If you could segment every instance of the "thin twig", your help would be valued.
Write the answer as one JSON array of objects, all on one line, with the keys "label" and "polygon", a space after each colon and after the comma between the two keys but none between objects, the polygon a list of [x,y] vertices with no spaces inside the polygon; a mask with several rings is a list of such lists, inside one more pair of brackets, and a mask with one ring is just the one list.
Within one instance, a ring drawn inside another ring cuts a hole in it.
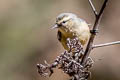
[{"label": "thin twig", "polygon": [[103,44],[93,45],[92,49],[101,47],[113,45],[118,44],[120,44],[120,41],[117,41],[113,42],[105,43]]},{"label": "thin twig", "polygon": [[89,4],[90,4],[93,11],[96,17],[97,17],[98,14],[91,0],[89,0]]},{"label": "thin twig", "polygon": [[[86,49],[82,59],[81,64],[84,65],[92,49],[94,39],[96,35],[96,30],[98,29],[100,21],[101,21],[101,18],[104,10],[108,1],[109,0],[105,0],[103,4],[99,13],[96,18],[95,23],[92,30],[93,32],[91,35]],[[92,3],[92,2],[91,1],[91,3]]]}]

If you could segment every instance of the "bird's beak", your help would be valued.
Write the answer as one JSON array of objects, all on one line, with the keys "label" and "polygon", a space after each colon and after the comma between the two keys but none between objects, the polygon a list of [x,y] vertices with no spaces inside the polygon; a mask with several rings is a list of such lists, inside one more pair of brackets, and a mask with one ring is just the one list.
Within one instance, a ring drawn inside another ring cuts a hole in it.
[{"label": "bird's beak", "polygon": [[56,23],[51,29],[55,29],[59,27]]}]

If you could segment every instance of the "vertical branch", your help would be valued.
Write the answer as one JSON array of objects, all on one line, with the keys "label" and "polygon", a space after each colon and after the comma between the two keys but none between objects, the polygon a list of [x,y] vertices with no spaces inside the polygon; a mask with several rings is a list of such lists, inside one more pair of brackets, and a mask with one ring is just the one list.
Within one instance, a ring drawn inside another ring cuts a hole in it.
[{"label": "vertical branch", "polygon": [[85,64],[86,60],[88,57],[92,49],[93,42],[96,35],[97,30],[99,26],[99,24],[101,20],[102,15],[108,1],[109,0],[105,0],[103,4],[99,13],[100,14],[96,14],[96,11],[91,1],[92,0],[89,0],[89,2],[96,16],[96,18],[92,31],[88,44],[83,57],[81,63],[83,66]]}]

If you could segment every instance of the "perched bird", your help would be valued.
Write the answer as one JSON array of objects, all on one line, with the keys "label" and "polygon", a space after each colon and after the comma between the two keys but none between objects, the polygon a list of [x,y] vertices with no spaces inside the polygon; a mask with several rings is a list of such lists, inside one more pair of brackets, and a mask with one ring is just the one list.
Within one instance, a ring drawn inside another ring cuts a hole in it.
[{"label": "perched bird", "polygon": [[56,19],[56,22],[54,27],[52,28],[57,28],[58,30],[57,37],[58,39],[62,44],[64,48],[64,49],[69,50],[68,46],[67,45],[67,38],[73,39],[73,38],[77,37],[81,44],[84,45],[85,45],[88,40],[90,36],[90,30],[87,23],[82,19],[78,18],[75,14],[71,13],[64,13],[60,14]]}]

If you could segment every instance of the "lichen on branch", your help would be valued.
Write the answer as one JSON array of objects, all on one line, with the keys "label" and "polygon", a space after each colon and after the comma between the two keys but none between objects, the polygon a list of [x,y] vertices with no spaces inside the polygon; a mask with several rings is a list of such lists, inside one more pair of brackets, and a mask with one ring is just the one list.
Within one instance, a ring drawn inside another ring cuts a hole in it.
[{"label": "lichen on branch", "polygon": [[84,54],[84,52],[83,48],[81,44],[77,38],[73,38],[75,39],[67,39],[67,44],[70,50],[69,51],[65,51],[59,56],[58,56],[52,64],[48,64],[45,60],[45,65],[39,64],[37,64],[37,69],[39,74],[44,76],[48,76],[46,75],[51,76],[53,73],[53,68],[57,68],[56,67],[59,69],[63,70],[64,72],[65,73],[69,75],[70,77],[71,75],[71,80],[87,80],[89,78],[90,74],[89,68],[91,68],[93,64],[93,62],[91,58],[89,57],[87,60],[85,65],[83,66],[79,63],[81,63],[81,60]]}]

